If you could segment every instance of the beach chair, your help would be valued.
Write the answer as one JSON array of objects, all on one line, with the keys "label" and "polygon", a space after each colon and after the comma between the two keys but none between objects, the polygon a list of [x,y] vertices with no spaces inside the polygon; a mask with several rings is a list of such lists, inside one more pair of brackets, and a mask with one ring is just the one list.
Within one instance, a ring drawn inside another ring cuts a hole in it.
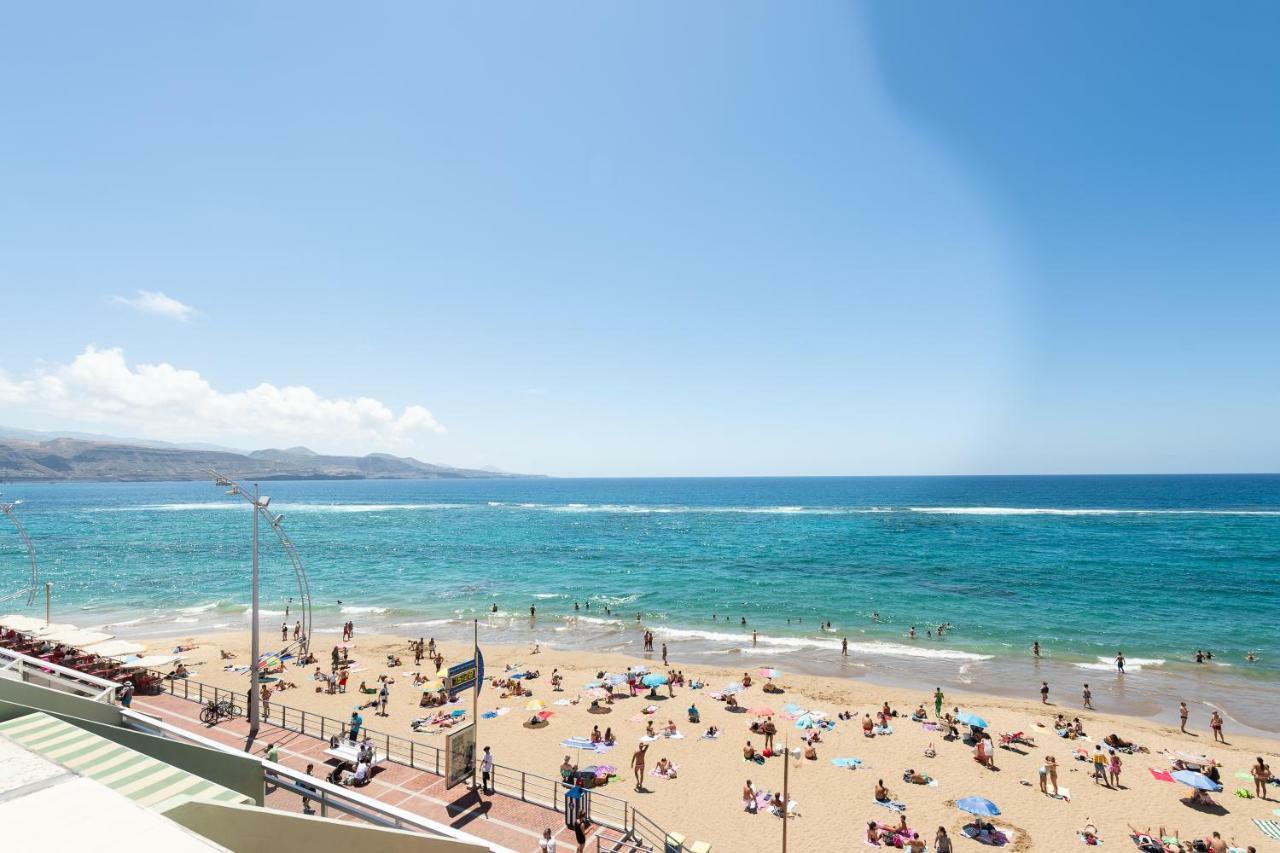
[{"label": "beach chair", "polygon": [[710,842],[702,841],[696,841],[687,849],[692,853],[710,853],[712,848]]},{"label": "beach chair", "polygon": [[682,853],[684,846],[685,836],[677,832],[668,832],[664,842],[664,849],[665,853]]}]

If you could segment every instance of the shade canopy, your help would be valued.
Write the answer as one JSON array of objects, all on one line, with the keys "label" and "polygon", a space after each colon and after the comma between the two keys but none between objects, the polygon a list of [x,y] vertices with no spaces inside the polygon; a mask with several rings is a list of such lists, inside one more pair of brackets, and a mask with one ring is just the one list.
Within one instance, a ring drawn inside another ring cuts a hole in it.
[{"label": "shade canopy", "polygon": [[112,639],[83,648],[85,651],[105,657],[109,657],[132,654],[140,654],[145,650],[145,646],[134,642],[117,639]]},{"label": "shade canopy", "polygon": [[107,633],[73,628],[66,630],[56,630],[41,635],[41,639],[77,648],[81,648],[112,639],[114,635]]},{"label": "shade canopy", "polygon": [[983,718],[977,715],[967,712],[960,712],[957,716],[957,720],[962,724],[985,729],[988,725],[987,721]]},{"label": "shade canopy", "polygon": [[1224,790],[1220,783],[1215,782],[1204,774],[1189,770],[1180,770],[1170,773],[1173,780],[1198,790],[1217,792]]},{"label": "shade canopy", "polygon": [[956,806],[963,811],[979,816],[996,816],[1002,813],[995,803],[985,798],[976,796],[963,798],[956,802]]},{"label": "shade canopy", "polygon": [[34,631],[45,626],[44,620],[30,617],[20,614],[9,614],[0,617],[0,625],[8,627],[12,629],[26,633]]}]

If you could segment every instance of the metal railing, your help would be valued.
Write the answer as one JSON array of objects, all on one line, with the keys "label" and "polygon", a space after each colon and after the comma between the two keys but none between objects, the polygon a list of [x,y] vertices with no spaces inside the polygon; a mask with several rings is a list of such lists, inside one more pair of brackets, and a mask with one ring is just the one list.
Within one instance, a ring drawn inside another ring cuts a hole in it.
[{"label": "metal railing", "polygon": [[629,842],[623,838],[607,838],[598,833],[594,838],[595,843],[594,848],[597,853],[649,853],[654,849],[647,846],[640,846]]},{"label": "metal railing", "polygon": [[0,672],[15,674],[19,680],[70,693],[102,702],[109,702],[120,685],[114,681],[66,667],[0,646]]},{"label": "metal railing", "polygon": [[[617,831],[644,849],[675,851],[684,850],[683,846],[671,840],[667,832],[624,799],[588,789],[589,816],[593,822]],[[563,815],[566,792],[573,787],[566,782],[495,763],[491,781],[494,793],[542,807]],[[428,744],[362,727],[361,736],[368,735],[375,748],[384,752],[387,760],[438,776],[443,776],[445,763],[443,750]],[[291,731],[328,740],[348,737],[348,722],[313,712],[304,711],[273,702],[261,705],[263,722]],[[168,693],[202,703],[224,699],[247,700],[245,692],[221,688],[188,679],[162,679]]]},{"label": "metal railing", "polygon": [[[513,853],[504,847],[397,807],[387,805],[340,785],[336,785],[277,763],[259,759],[263,772],[263,783],[279,790],[289,791],[309,801],[312,811],[326,818],[334,811],[380,827],[412,830],[439,837],[484,846],[494,853]],[[128,728],[173,739],[180,740],[240,756],[240,751],[223,743],[212,740],[144,713],[124,709],[125,724]]]}]

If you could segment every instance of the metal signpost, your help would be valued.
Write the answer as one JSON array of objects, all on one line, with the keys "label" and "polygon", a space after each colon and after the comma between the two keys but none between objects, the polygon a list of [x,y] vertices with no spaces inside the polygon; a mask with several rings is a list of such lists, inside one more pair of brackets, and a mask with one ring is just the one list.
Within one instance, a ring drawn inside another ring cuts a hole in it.
[{"label": "metal signpost", "polygon": [[[447,671],[444,684],[450,696],[467,689],[474,688],[472,705],[473,715],[471,725],[449,736],[446,741],[446,787],[451,787],[470,775],[472,788],[476,787],[475,747],[478,724],[478,697],[484,677],[484,661],[478,646],[478,620],[473,620],[473,659],[451,666]],[[456,761],[460,761],[466,756],[464,743],[469,743],[470,754],[466,772],[455,778],[454,772],[457,768]],[[458,743],[458,752],[455,757],[454,742]]]}]

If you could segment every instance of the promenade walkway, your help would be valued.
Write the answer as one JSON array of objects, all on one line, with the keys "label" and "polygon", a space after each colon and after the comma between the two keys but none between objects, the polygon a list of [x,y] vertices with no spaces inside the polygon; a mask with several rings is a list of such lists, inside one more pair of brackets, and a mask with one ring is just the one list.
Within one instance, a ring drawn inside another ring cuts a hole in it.
[{"label": "promenade walkway", "polygon": [[[572,831],[564,825],[563,816],[549,809],[511,797],[482,795],[461,785],[446,791],[444,777],[391,762],[383,762],[368,785],[358,789],[363,795],[431,819],[516,851],[536,850],[544,829],[551,828],[561,850],[577,850]],[[224,720],[211,727],[198,721],[200,703],[169,694],[140,697],[133,699],[132,709],[159,717],[166,722],[236,748],[262,754],[268,744],[276,744],[282,764],[302,772],[310,762],[315,765],[313,774],[322,779],[332,767],[331,759],[323,753],[329,744],[322,739],[263,723],[252,745],[246,719]],[[302,812],[301,800],[295,793],[268,788],[267,805],[278,810]],[[585,849],[595,852],[599,835],[599,850],[613,850],[617,832],[593,826]],[[329,817],[354,819],[340,813]]]}]

